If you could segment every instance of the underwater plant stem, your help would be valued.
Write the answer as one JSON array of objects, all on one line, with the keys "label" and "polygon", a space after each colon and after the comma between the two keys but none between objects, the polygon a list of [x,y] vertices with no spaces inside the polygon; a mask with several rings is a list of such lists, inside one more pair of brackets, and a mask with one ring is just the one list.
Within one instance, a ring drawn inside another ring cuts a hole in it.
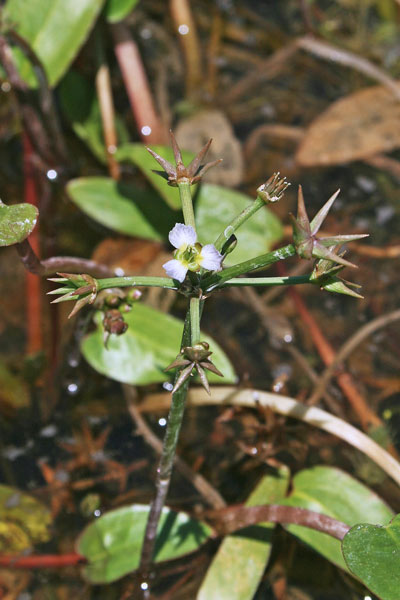
[{"label": "underwater plant stem", "polygon": [[[189,380],[186,380],[172,396],[172,397],[160,460],[157,470],[156,483],[156,494],[151,504],[143,543],[139,569],[144,576],[147,576],[153,557],[156,539],[157,530],[163,507],[164,507],[170,483],[172,471],[175,459],[177,443],[182,422],[186,403]],[[182,337],[181,348],[191,345],[191,328],[190,307],[186,315]],[[176,378],[180,375],[178,370]]]},{"label": "underwater plant stem", "polygon": [[112,92],[110,73],[108,65],[106,61],[102,39],[102,35],[98,29],[96,32],[96,46],[98,62],[98,68],[95,79],[95,85],[99,103],[108,168],[110,176],[115,180],[120,179],[120,167],[114,155],[118,145],[117,134],[115,124],[115,113]]},{"label": "underwater plant stem", "polygon": [[[198,37],[195,20],[193,19],[192,12],[189,0],[170,0],[170,9],[175,29],[178,34],[185,60],[186,66],[185,76],[186,86],[186,94],[189,98],[199,91],[199,86],[203,81],[203,72],[201,59],[202,55],[202,51]],[[184,26],[184,31],[181,30]]]},{"label": "underwater plant stem", "polygon": [[129,30],[122,22],[111,25],[111,29],[115,45],[114,49],[121,72],[126,90],[139,133],[145,142],[151,144],[161,144],[166,142],[166,133],[157,113],[153,99],[152,93],[138,47],[133,39]]},{"label": "underwater plant stem", "polygon": [[213,274],[208,279],[204,278],[203,285],[203,289],[208,292],[237,277],[251,271],[258,269],[265,268],[278,261],[294,256],[296,253],[295,247],[291,244],[268,253],[243,262],[228,268],[218,273]]},{"label": "underwater plant stem", "polygon": [[218,237],[214,244],[215,247],[220,253],[225,243],[238,228],[261,208],[265,205],[265,201],[258,197],[257,198],[238,215],[237,215]]},{"label": "underwater plant stem", "polygon": [[190,187],[190,183],[187,181],[179,181],[178,184],[179,192],[182,205],[182,208],[185,225],[191,226],[196,232],[196,230],[194,214],[192,197]]},{"label": "underwater plant stem", "polygon": [[200,299],[195,297],[190,299],[190,317],[191,337],[191,341],[190,345],[193,346],[200,342]]},{"label": "underwater plant stem", "polygon": [[[26,348],[27,354],[33,354],[43,349],[42,322],[42,297],[41,282],[39,278],[27,270],[25,279],[26,291],[26,310],[27,344]],[[38,196],[37,185],[31,162],[33,151],[32,145],[26,132],[23,133],[23,159],[24,181],[24,201],[38,207]],[[40,233],[37,226],[30,235],[30,242],[36,254],[40,254]]]}]

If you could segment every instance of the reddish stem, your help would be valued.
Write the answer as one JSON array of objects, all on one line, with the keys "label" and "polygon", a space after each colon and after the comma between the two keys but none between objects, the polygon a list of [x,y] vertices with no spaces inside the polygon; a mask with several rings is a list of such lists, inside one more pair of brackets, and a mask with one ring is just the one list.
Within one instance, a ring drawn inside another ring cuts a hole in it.
[{"label": "reddish stem", "polygon": [[[294,303],[303,323],[307,326],[308,331],[325,365],[328,366],[333,362],[336,353],[332,346],[328,342],[319,326],[305,304],[297,290],[290,288],[289,293]],[[363,397],[359,392],[350,374],[342,371],[336,375],[337,382],[350,403],[364,430],[368,430],[370,425],[377,426],[382,424],[381,420],[368,405]]]},{"label": "reddish stem", "polygon": [[[27,339],[27,354],[32,354],[38,352],[43,348],[43,344],[41,324],[41,310],[42,306],[41,291],[41,282],[39,277],[26,271],[26,317]],[[24,131],[23,136],[23,161],[24,183],[24,196],[25,202],[38,206],[38,200],[36,183],[32,165],[32,161],[33,149],[28,135]],[[36,255],[40,255],[39,231],[37,226],[30,235],[29,238],[30,243]]]},{"label": "reddish stem", "polygon": [[76,553],[69,553],[71,554],[55,555],[32,555],[28,556],[10,555],[0,555],[0,566],[1,566],[13,569],[24,569],[47,568],[57,568],[77,565],[86,563],[86,558]]},{"label": "reddish stem", "polygon": [[132,37],[128,28],[123,23],[118,23],[111,27],[115,45],[115,53],[117,58],[138,130],[142,138],[146,143],[155,144],[163,144],[166,140],[166,134],[162,124],[156,112],[150,87],[138,48]]}]

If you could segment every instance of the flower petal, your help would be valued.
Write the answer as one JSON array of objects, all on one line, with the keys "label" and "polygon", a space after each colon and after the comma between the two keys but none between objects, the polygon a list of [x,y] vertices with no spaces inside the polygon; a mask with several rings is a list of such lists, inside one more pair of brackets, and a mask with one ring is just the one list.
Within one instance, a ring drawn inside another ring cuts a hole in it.
[{"label": "flower petal", "polygon": [[165,270],[167,275],[172,278],[179,281],[179,282],[183,282],[185,278],[186,274],[188,270],[178,259],[173,259],[162,265]]},{"label": "flower petal", "polygon": [[213,244],[208,244],[203,247],[200,254],[201,260],[199,262],[203,268],[212,271],[220,271],[222,268],[221,264],[223,257],[217,250]]},{"label": "flower petal", "polygon": [[169,233],[169,240],[172,245],[176,248],[181,248],[182,246],[193,245],[197,242],[197,236],[195,230],[190,226],[185,225],[181,223],[177,223]]}]

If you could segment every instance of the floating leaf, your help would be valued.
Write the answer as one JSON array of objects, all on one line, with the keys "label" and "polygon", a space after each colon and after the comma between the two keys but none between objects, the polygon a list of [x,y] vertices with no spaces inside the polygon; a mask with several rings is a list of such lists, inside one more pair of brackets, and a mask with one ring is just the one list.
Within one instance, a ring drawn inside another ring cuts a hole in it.
[{"label": "floating leaf", "polygon": [[169,227],[173,225],[174,219],[172,212],[160,200],[158,196],[152,192],[143,190],[122,182],[117,182],[109,177],[93,177],[79,178],[68,182],[67,191],[71,199],[79,208],[96,221],[118,232],[151,240],[160,240],[166,237]]},{"label": "floating leaf", "polygon": [[[369,521],[374,523],[385,524],[393,517],[393,512],[374,492],[341,470],[330,467],[318,466],[300,472],[293,478],[293,490],[289,497],[282,504],[304,508],[330,516],[351,526],[361,522]],[[320,553],[332,562],[346,570],[346,565],[342,556],[340,542],[329,535],[296,525],[288,525],[287,529]]]},{"label": "floating leaf", "polygon": [[[253,527],[244,528],[236,534],[227,536],[221,544],[216,555],[209,568],[198,593],[197,600],[252,600],[262,577],[269,559],[272,548],[271,538],[275,524],[266,523]],[[288,486],[289,472],[284,466],[276,475],[265,475],[246,501],[246,506],[253,506],[277,503],[284,497]]]},{"label": "floating leaf", "polygon": [[[114,510],[97,519],[84,530],[77,543],[77,552],[86,557],[89,563],[83,570],[85,578],[91,583],[95,584],[112,582],[135,570],[139,564],[143,539],[149,511],[149,507],[142,505],[134,505]],[[192,519],[183,512],[176,513],[164,506],[158,529],[154,557],[155,562],[159,562],[173,559],[183,556],[196,550],[212,535],[212,531],[205,523]]]},{"label": "floating leaf", "polygon": [[[181,207],[178,188],[169,186],[164,178],[152,171],[160,169],[159,165],[147,150],[143,144],[137,143],[135,144],[125,144],[120,146],[115,155],[118,161],[129,161],[135,164],[142,172],[170,207],[175,210],[179,210]],[[172,149],[167,146],[151,145],[151,148],[158,154],[173,164],[174,164],[174,157]],[[182,152],[183,161],[186,165],[190,163],[195,155],[187,152]]]},{"label": "floating leaf", "polygon": [[[44,66],[50,85],[54,86],[66,71],[86,39],[104,3],[104,0],[71,0],[67,2],[63,0],[7,0],[2,13],[3,21],[10,23],[20,36],[28,43]],[[29,85],[36,86],[36,78],[30,63],[17,47],[16,52],[21,76]]]},{"label": "floating leaf", "polygon": [[[106,349],[103,342],[102,313],[97,313],[95,319],[98,329],[84,338],[82,345],[82,351],[85,358],[95,370],[111,378],[125,383],[142,385],[166,381],[170,378],[164,371],[165,367],[172,362],[178,353],[183,329],[183,322],[143,304],[138,302],[124,317],[129,326],[127,331],[121,336],[110,335]],[[202,334],[201,339],[208,342],[213,353],[211,358],[217,367],[224,375],[224,380],[210,372],[209,378],[210,382],[226,383],[235,381],[236,377],[233,368],[228,359],[217,343],[208,336]]]},{"label": "floating leaf", "polygon": [[[254,200],[242,193],[226,188],[210,184],[202,184],[198,193],[195,205],[196,223],[199,239],[202,243],[214,243],[218,236],[237,215]],[[224,264],[229,266],[269,252],[271,248],[282,236],[282,227],[280,221],[267,207],[263,207],[235,233],[238,240],[237,246],[227,258]]]},{"label": "floating leaf", "polygon": [[49,530],[51,522],[51,515],[49,509],[37,500],[27,494],[20,492],[18,489],[3,485],[0,485],[0,552],[19,552],[30,548],[36,543],[48,541],[50,539]]},{"label": "floating leaf", "polygon": [[113,23],[120,21],[129,15],[130,12],[134,9],[138,2],[138,0],[107,0],[105,7],[105,15],[108,22]]},{"label": "floating leaf", "polygon": [[26,203],[18,204],[7,206],[0,201],[0,246],[9,246],[20,242],[27,238],[34,228],[36,224],[38,215],[38,210],[34,205]]},{"label": "floating leaf", "polygon": [[355,160],[363,159],[378,153],[391,151],[400,146],[400,102],[386,86],[374,86],[354,93],[335,102],[311,123],[299,148],[296,157],[297,162],[302,166],[307,167],[340,164]]},{"label": "floating leaf", "polygon": [[357,524],[347,533],[342,542],[342,551],[347,564],[351,572],[355,575],[375,594],[383,600],[398,600],[400,587],[400,515],[397,515],[388,525],[382,526],[367,524]]}]

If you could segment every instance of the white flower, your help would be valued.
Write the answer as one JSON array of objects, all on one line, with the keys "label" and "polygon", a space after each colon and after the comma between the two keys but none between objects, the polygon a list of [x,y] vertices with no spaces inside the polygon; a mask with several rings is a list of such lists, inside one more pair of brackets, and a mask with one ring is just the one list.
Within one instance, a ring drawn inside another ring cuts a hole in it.
[{"label": "white flower", "polygon": [[176,249],[173,259],[162,265],[168,276],[183,283],[188,270],[195,272],[203,268],[210,271],[220,271],[223,256],[219,253],[213,244],[209,244],[204,246],[197,242],[197,235],[193,227],[177,223],[169,234],[169,241]]}]

